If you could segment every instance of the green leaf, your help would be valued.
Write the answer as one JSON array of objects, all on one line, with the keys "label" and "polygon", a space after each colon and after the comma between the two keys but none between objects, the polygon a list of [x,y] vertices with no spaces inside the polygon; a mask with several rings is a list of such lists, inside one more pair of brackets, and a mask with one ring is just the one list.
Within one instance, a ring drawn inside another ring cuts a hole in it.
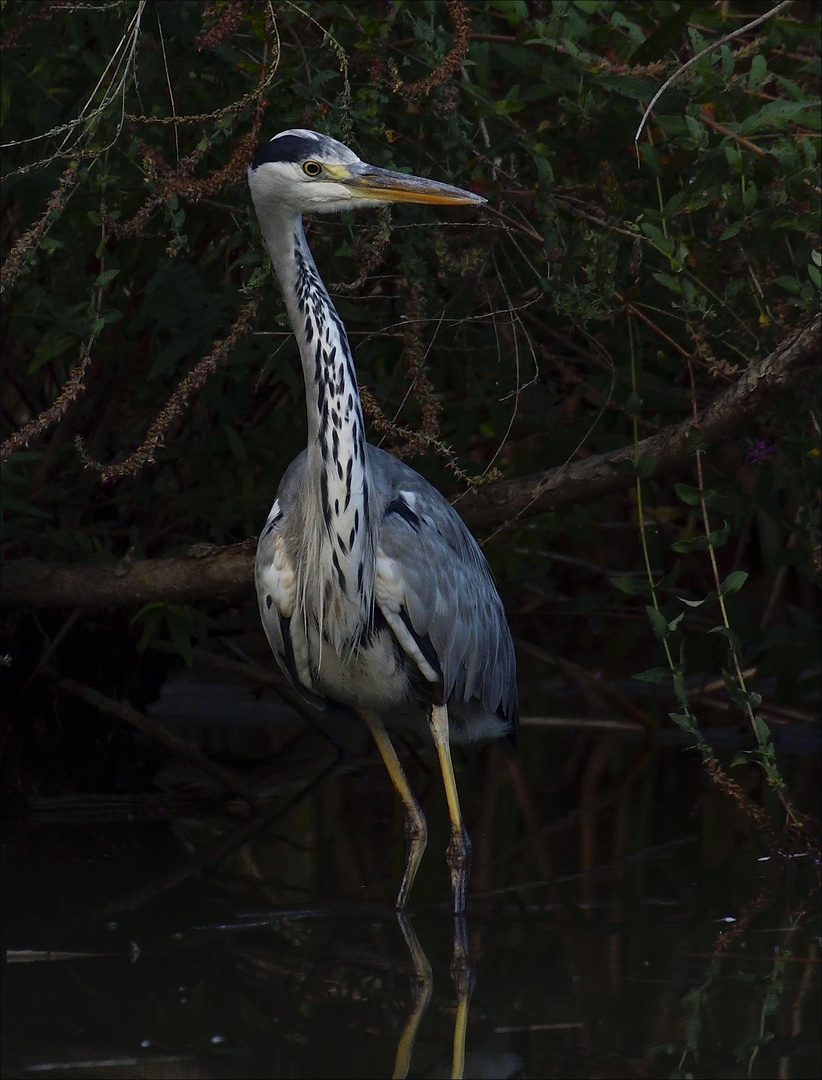
[{"label": "green leaf", "polygon": [[678,295],[683,293],[682,282],[678,279],[665,273],[656,271],[651,274],[656,281]]},{"label": "green leaf", "polygon": [[707,538],[710,546],[716,549],[724,545],[727,541],[730,535],[730,524],[726,519],[720,529],[712,531]]},{"label": "green leaf", "polygon": [[767,723],[756,714],[753,715],[752,723],[755,735],[760,746],[764,746],[771,743],[771,734]]},{"label": "green leaf", "polygon": [[740,709],[745,710],[748,704],[748,699],[747,695],[740,687],[733,676],[726,670],[722,668],[722,678],[728,695],[734,704]]},{"label": "green leaf", "polygon": [[648,102],[659,86],[655,81],[627,75],[618,75],[609,73],[596,76],[593,81],[598,86],[608,91],[632,100]]},{"label": "green leaf", "polygon": [[505,115],[514,114],[519,112],[526,108],[526,105],[520,101],[512,99],[502,99],[494,103],[494,109],[500,115]]},{"label": "green leaf", "polygon": [[[677,193],[666,203],[661,212],[661,216],[665,219],[668,219],[678,212],[684,203],[688,193],[687,189],[684,189]],[[704,129],[689,116],[685,119],[693,124],[697,132],[702,132]]]},{"label": "green leaf", "polygon": [[116,277],[121,271],[117,268],[106,270],[99,274],[94,284],[99,287],[102,287],[106,285]]},{"label": "green leaf", "polygon": [[720,589],[720,594],[724,597],[737,592],[743,587],[748,577],[747,571],[738,570],[730,573],[721,584]]},{"label": "green leaf", "polygon": [[767,77],[767,62],[765,56],[760,53],[756,53],[752,59],[748,77],[748,82],[751,89],[756,89]]},{"label": "green leaf", "polygon": [[671,677],[672,673],[669,668],[659,667],[654,667],[638,673],[631,676],[633,679],[652,683],[660,683]]},{"label": "green leaf", "polygon": [[787,275],[780,275],[775,278],[773,283],[778,286],[795,295],[801,294],[801,284],[797,278]]},{"label": "green leaf", "polygon": [[738,636],[733,630],[728,627],[722,626],[715,626],[707,632],[712,634],[716,633],[726,637],[729,642],[732,649],[740,656],[742,652],[742,647],[741,642]]},{"label": "green leaf", "polygon": [[690,600],[683,597],[678,597],[679,601],[688,607],[694,609],[699,607],[713,597],[715,593],[711,592],[705,598],[698,600]]},{"label": "green leaf", "polygon": [[702,737],[701,733],[690,715],[686,713],[676,713],[672,712],[668,714],[670,719],[682,729],[695,737],[701,745]]},{"label": "green leaf", "polygon": [[731,768],[744,764],[749,764],[753,761],[758,761],[760,756],[758,751],[748,750],[744,750],[736,753],[729,764]]},{"label": "green leaf", "polygon": [[532,156],[537,169],[538,183],[539,188],[544,190],[553,188],[555,184],[554,174],[549,161],[544,154],[537,152],[532,152]]},{"label": "green leaf", "polygon": [[674,485],[677,496],[688,505],[699,505],[702,497],[702,492],[699,488],[689,485],[678,483]]},{"label": "green leaf", "polygon": [[652,606],[646,604],[646,612],[651,623],[653,631],[658,638],[663,642],[669,635],[669,630],[668,621],[660,611]]},{"label": "green leaf", "polygon": [[750,135],[768,128],[785,128],[790,122],[797,121],[809,127],[814,125],[814,116],[799,116],[810,109],[819,109],[818,102],[813,100],[797,101],[791,101],[783,99],[777,99],[766,103],[752,115],[740,124],[729,124],[728,127],[741,135]]},{"label": "green leaf", "polygon": [[790,230],[798,232],[819,234],[822,217],[818,211],[801,213],[794,213],[789,216],[776,219],[772,224],[772,228]]},{"label": "green leaf", "polygon": [[719,242],[732,238],[740,232],[746,223],[740,220],[732,223],[725,228],[719,238]]},{"label": "green leaf", "polygon": [[703,436],[699,429],[693,427],[688,430],[687,440],[689,447],[694,451],[698,450],[702,451],[706,449],[707,445]]},{"label": "green leaf", "polygon": [[661,59],[669,49],[676,47],[680,42],[695,5],[694,0],[687,0],[677,9],[671,17],[663,21],[628,58],[628,65],[645,65]]},{"label": "green leaf", "polygon": [[629,595],[639,595],[646,594],[650,591],[651,586],[647,579],[642,579],[631,577],[624,576],[609,578],[610,583],[617,589],[622,592]]},{"label": "green leaf", "polygon": [[683,672],[677,668],[673,674],[673,687],[677,700],[682,704],[687,706],[689,696],[687,686]]},{"label": "green leaf", "polygon": [[709,547],[709,543],[708,538],[703,535],[698,535],[693,537],[674,542],[671,546],[673,551],[684,554],[698,552],[707,551]]},{"label": "green leaf", "polygon": [[636,476],[636,468],[633,461],[626,457],[623,457],[607,462],[608,466],[616,473],[627,475]]},{"label": "green leaf", "polygon": [[640,225],[641,230],[663,254],[669,257],[673,255],[675,246],[673,241],[668,237],[655,225],[647,221],[643,221]]}]

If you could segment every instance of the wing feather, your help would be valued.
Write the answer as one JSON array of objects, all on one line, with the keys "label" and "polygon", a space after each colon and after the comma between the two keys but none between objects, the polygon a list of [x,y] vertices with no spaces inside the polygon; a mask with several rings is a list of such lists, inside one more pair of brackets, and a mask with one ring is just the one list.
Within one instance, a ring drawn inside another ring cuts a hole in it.
[{"label": "wing feather", "polygon": [[487,561],[459,515],[436,489],[398,460],[370,446],[372,472],[386,511],[381,525],[377,569],[377,603],[388,592],[393,610],[404,609],[416,636],[429,639],[442,671],[444,698],[466,703],[476,697],[487,712],[497,714],[515,726],[518,711],[513,646],[505,614]]}]

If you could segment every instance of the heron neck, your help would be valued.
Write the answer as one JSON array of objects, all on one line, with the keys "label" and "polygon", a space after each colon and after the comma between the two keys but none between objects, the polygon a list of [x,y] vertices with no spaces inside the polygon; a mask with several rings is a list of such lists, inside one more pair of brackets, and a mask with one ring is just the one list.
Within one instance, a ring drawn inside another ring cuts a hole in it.
[{"label": "heron neck", "polygon": [[[318,272],[305,237],[300,217],[280,222],[268,245],[284,295],[288,312],[299,347],[305,384],[308,425],[308,458],[304,484],[304,529],[315,537],[306,558],[323,594],[318,602],[318,618],[338,646],[354,639],[370,619],[376,556],[370,517],[370,476],[365,444],[364,423],[353,358],[346,331]],[[333,617],[328,606],[335,605]]]},{"label": "heron neck", "polygon": [[[321,278],[306,240],[301,217],[289,220],[282,230],[278,229],[277,246],[268,244],[273,264],[282,288],[289,317],[300,351],[307,397],[308,445],[328,445],[333,430],[337,431],[339,438],[362,443],[364,428],[353,357],[346,331]],[[334,405],[340,415],[340,424],[332,424]]]}]

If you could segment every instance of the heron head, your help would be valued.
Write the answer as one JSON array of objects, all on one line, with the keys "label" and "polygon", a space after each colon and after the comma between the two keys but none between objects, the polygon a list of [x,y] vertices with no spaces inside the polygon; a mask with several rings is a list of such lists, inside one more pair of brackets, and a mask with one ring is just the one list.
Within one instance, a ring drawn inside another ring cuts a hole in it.
[{"label": "heron head", "polygon": [[333,138],[305,129],[289,129],[278,134],[259,150],[248,169],[249,185],[257,213],[282,207],[297,213],[314,212],[337,212],[347,209],[381,205],[387,202],[407,202],[449,205],[479,205],[486,201],[483,197],[456,187],[408,174],[377,168],[364,163],[352,150]]}]

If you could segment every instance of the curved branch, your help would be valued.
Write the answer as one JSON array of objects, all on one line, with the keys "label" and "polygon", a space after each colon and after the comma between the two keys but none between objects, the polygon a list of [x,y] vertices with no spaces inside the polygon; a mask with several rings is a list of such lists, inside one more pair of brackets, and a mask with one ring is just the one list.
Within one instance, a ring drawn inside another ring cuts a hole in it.
[{"label": "curved branch", "polygon": [[[7,564],[4,573],[4,604],[62,607],[117,607],[138,605],[158,598],[180,602],[219,598],[234,600],[251,596],[255,540],[213,550],[201,557],[124,561],[114,564],[53,564],[27,558]],[[614,468],[621,462],[633,462],[636,449],[631,445],[619,451],[574,462],[546,472],[481,487],[460,501],[459,510],[468,525],[475,529],[503,528],[519,519],[602,496],[634,484],[634,474]],[[781,343],[771,354],[749,368],[735,383],[722,391],[706,409],[696,425],[704,441],[712,445],[727,441],[753,412],[766,409],[775,394],[791,385],[809,366],[820,363],[820,315]],[[692,456],[687,436],[695,425],[690,418],[638,443],[638,454],[653,453],[657,477],[672,473]]]},{"label": "curved branch", "polygon": [[[638,455],[649,453],[656,459],[655,476],[665,475],[687,461],[693,452],[688,443],[689,432],[696,426],[705,442],[713,445],[729,440],[741,424],[754,412],[766,406],[771,397],[791,384],[802,370],[820,361],[820,318],[818,314],[809,324],[795,332],[766,357],[752,366],[735,382],[717,396],[700,417],[696,425],[690,418],[638,443]],[[479,530],[503,526],[518,519],[598,497],[635,484],[635,475],[614,471],[619,462],[634,462],[635,449],[630,446],[618,451],[574,462],[542,473],[484,486],[465,496],[459,503],[459,511],[468,525]]]}]

